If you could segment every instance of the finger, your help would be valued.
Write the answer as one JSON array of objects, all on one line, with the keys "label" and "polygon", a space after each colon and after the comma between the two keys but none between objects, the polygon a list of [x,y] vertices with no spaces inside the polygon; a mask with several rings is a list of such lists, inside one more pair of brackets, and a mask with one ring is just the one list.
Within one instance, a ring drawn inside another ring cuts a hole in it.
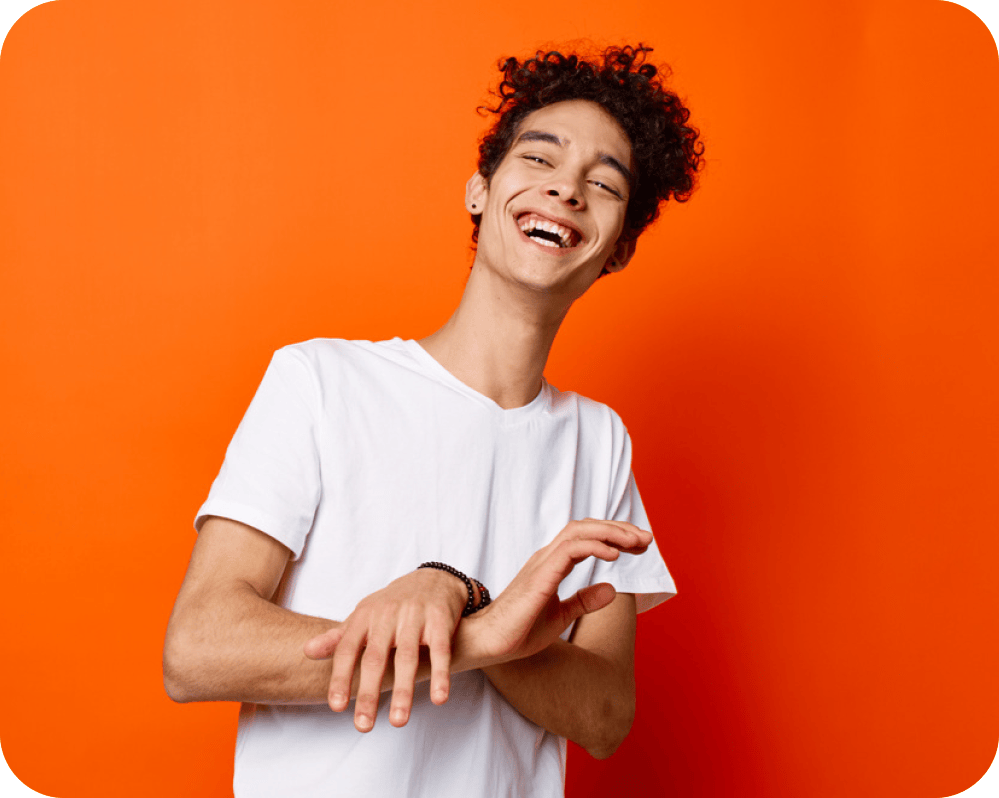
[{"label": "finger", "polygon": [[619,558],[621,553],[619,549],[603,540],[597,539],[582,539],[563,542],[557,547],[551,559],[562,574],[562,578],[568,574],[576,564],[588,558],[593,557],[607,561],[613,561]]},{"label": "finger", "polygon": [[525,585],[529,592],[537,596],[550,596],[557,593],[559,585],[578,563],[590,557],[594,557],[608,561],[614,561],[621,555],[619,550],[599,540],[576,539],[563,541],[528,575]]},{"label": "finger", "polygon": [[644,552],[653,540],[651,533],[627,522],[586,519],[585,520],[572,522],[563,531],[563,540],[575,540],[598,539],[628,553],[638,554]]},{"label": "finger", "polygon": [[636,554],[643,553],[654,540],[652,533],[639,527],[627,522],[615,521],[606,522],[613,525],[626,532],[634,542],[629,546],[620,548],[623,551]]},{"label": "finger", "polygon": [[333,711],[339,712],[345,709],[350,699],[355,666],[364,638],[363,634],[347,632],[343,637],[334,652],[332,669],[328,692],[328,703]]},{"label": "finger", "polygon": [[615,588],[608,583],[601,583],[594,585],[590,585],[578,591],[574,596],[562,603],[563,612],[567,613],[568,621],[566,626],[583,615],[594,612],[607,606],[613,602],[617,594]]},{"label": "finger", "polygon": [[415,626],[411,626],[404,632],[397,632],[397,641],[394,662],[394,681],[389,718],[392,726],[403,727],[408,721],[412,705],[415,680],[419,662],[420,630]]},{"label": "finger", "polygon": [[354,722],[357,730],[363,732],[371,731],[376,719],[382,683],[394,634],[380,630],[368,637],[367,645],[361,660],[359,684],[355,704]]},{"label": "finger", "polygon": [[601,609],[612,603],[616,595],[616,590],[610,585],[606,583],[601,583],[583,588],[571,597],[561,603],[559,608],[560,616],[560,633],[570,626],[576,620],[584,615]]},{"label": "finger", "polygon": [[332,656],[344,633],[342,625],[329,630],[306,641],[303,648],[305,656],[314,660],[319,660],[326,659]]},{"label": "finger", "polygon": [[429,648],[431,668],[430,687],[431,700],[437,705],[441,705],[447,701],[449,695],[450,681],[451,644],[453,632],[447,624],[438,619],[435,623],[429,624],[425,632],[426,641]]}]

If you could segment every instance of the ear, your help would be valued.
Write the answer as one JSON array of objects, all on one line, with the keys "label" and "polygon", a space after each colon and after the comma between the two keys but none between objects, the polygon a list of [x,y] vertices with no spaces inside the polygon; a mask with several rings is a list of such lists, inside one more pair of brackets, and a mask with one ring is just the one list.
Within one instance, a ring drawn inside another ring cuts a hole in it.
[{"label": "ear", "polygon": [[608,273],[612,273],[622,271],[630,261],[636,251],[637,240],[633,238],[627,238],[623,236],[618,241],[612,253],[611,257],[605,265],[604,270]]},{"label": "ear", "polygon": [[482,213],[485,206],[486,198],[488,194],[488,186],[485,178],[477,171],[469,178],[466,184],[465,201],[466,210],[473,215],[478,215]]}]

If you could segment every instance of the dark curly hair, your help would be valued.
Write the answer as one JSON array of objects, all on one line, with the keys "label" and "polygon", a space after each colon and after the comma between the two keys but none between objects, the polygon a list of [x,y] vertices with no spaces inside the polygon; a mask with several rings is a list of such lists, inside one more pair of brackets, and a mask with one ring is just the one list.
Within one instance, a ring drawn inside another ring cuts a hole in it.
[{"label": "dark curly hair", "polygon": [[[598,104],[618,122],[631,143],[635,169],[626,216],[626,235],[634,239],[658,216],[661,203],[672,198],[679,202],[687,202],[696,186],[696,176],[703,163],[704,146],[697,129],[687,124],[690,114],[677,95],[661,85],[671,70],[645,62],[652,48],[641,45],[608,48],[589,60],[575,55],[538,51],[534,57],[521,62],[511,56],[498,64],[504,76],[496,91],[497,105],[480,107],[479,111],[500,115],[493,126],[484,136],[479,147],[478,171],[488,182],[515,141],[521,121],[531,112],[552,104],[569,100],[588,100]],[[473,215],[473,241],[477,241],[481,215]]]}]

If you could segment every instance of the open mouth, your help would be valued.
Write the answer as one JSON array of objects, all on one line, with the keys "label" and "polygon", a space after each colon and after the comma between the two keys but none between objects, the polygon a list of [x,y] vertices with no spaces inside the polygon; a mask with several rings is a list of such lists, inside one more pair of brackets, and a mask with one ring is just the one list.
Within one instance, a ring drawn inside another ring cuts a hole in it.
[{"label": "open mouth", "polygon": [[538,244],[555,248],[565,249],[572,248],[578,245],[582,239],[580,232],[570,227],[565,226],[532,212],[528,212],[519,217],[517,222],[522,232]]}]

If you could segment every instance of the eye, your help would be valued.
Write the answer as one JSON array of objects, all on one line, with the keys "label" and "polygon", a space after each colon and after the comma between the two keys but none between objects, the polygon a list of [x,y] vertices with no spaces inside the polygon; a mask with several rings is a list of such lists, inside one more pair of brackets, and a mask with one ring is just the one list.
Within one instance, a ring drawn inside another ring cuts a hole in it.
[{"label": "eye", "polygon": [[623,199],[623,195],[611,186],[598,180],[595,180],[591,182],[596,186],[608,192],[614,196],[618,198]]},{"label": "eye", "polygon": [[522,155],[523,159],[529,161],[544,165],[550,165],[548,161],[541,157],[540,156],[528,154],[523,156]]}]

